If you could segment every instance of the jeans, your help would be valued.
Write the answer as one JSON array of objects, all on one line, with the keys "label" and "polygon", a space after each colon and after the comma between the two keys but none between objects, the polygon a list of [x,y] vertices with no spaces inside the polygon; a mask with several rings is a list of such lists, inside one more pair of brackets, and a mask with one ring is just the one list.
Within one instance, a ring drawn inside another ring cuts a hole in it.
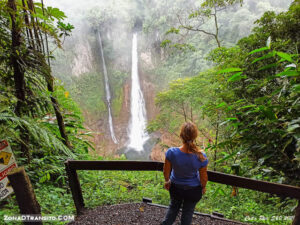
[{"label": "jeans", "polygon": [[170,199],[171,199],[169,207],[166,215],[163,222],[162,221],[162,225],[172,225],[175,220],[181,206],[182,205],[181,225],[187,225],[191,224],[194,211],[195,207],[197,203],[202,197],[202,190],[201,186],[193,187],[178,185],[171,183],[170,192]]}]

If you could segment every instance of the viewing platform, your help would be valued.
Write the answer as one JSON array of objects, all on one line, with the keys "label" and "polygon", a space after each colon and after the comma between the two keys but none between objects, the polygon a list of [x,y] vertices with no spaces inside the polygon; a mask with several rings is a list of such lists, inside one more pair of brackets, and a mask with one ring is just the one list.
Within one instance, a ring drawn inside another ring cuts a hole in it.
[{"label": "viewing platform", "polygon": [[[96,161],[66,160],[65,165],[70,187],[78,216],[77,216],[75,221],[74,221],[69,224],[155,224],[159,224],[163,219],[166,212],[167,206],[158,205],[144,199],[144,203],[132,203],[107,206],[101,206],[94,209],[87,209],[85,206],[79,179],[77,174],[77,170],[113,170],[136,171],[163,171],[163,162],[147,161]],[[300,225],[300,187],[257,180],[239,176],[232,175],[214,171],[207,171],[209,181],[237,187],[244,188],[276,195],[283,197],[290,197],[298,200],[298,206],[295,210],[295,216],[292,225]],[[216,225],[239,224],[246,224],[236,221],[228,220],[217,214],[213,215],[198,213],[194,213],[193,224],[212,224]]]}]

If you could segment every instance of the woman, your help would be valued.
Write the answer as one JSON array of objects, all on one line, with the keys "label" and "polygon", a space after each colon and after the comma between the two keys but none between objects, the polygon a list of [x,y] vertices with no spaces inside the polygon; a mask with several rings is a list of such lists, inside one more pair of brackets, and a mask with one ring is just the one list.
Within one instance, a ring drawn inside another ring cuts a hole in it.
[{"label": "woman", "polygon": [[181,225],[186,225],[191,224],[194,211],[196,204],[202,197],[206,190],[207,176],[207,169],[208,161],[205,153],[198,150],[194,142],[198,134],[197,128],[192,122],[188,122],[182,125],[180,134],[183,144],[181,147],[174,147],[167,149],[164,167],[165,187],[170,193],[170,203],[169,208],[162,224],[165,225],[171,225],[175,220],[181,206],[183,204],[182,208]]}]

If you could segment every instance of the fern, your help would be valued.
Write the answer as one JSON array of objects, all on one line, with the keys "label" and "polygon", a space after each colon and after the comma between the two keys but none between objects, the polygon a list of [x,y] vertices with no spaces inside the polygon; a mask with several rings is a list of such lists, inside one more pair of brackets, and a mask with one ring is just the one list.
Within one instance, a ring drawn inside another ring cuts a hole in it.
[{"label": "fern", "polygon": [[[33,140],[41,145],[41,147],[44,147],[52,149],[54,148],[56,151],[61,152],[68,157],[72,158],[76,158],[75,154],[63,144],[61,140],[54,135],[47,127],[31,118],[26,117],[20,118],[15,115],[12,113],[0,113],[0,127],[4,130],[6,130],[2,128],[13,126],[15,128],[19,126],[25,129]],[[0,136],[2,138],[6,138],[4,133],[3,132]],[[20,142],[21,140],[17,138],[17,135],[15,135],[14,139],[18,139],[16,141]]]}]

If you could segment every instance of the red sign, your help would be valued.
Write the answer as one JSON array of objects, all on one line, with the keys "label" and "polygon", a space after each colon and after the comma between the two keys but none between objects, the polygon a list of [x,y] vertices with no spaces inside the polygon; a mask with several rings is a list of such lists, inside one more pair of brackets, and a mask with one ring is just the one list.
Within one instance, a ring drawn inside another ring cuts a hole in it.
[{"label": "red sign", "polygon": [[17,166],[16,165],[14,162],[12,165],[11,165],[1,172],[0,173],[0,181],[4,179],[7,175],[9,171],[10,171]]},{"label": "red sign", "polygon": [[0,142],[0,151],[6,148],[7,146],[8,148],[8,142],[5,140],[1,141]]}]

